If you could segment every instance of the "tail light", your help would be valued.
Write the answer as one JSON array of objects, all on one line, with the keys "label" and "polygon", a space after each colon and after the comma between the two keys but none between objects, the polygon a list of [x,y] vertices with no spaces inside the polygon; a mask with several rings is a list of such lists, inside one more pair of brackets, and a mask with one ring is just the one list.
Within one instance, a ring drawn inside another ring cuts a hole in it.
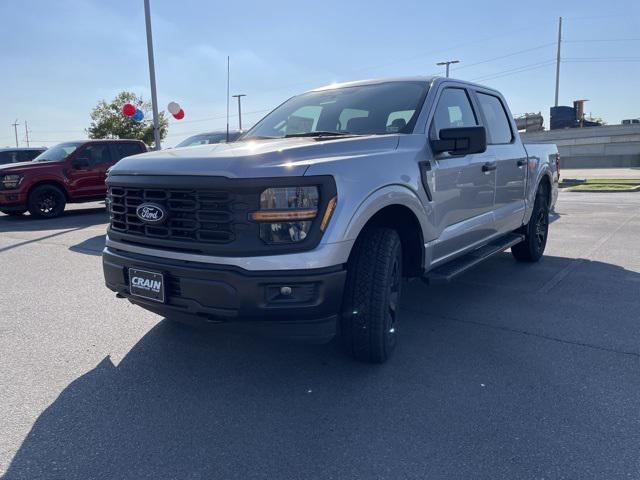
[{"label": "tail light", "polygon": [[558,173],[558,178],[560,178],[560,154],[558,153],[556,153],[555,160],[557,175]]}]

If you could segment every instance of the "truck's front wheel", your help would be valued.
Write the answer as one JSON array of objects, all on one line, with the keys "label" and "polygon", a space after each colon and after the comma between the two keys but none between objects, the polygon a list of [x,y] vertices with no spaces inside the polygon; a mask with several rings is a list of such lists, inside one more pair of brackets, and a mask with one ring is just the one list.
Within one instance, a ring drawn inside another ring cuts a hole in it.
[{"label": "truck's front wheel", "polygon": [[27,206],[29,211],[32,216],[40,218],[53,218],[58,216],[64,211],[66,203],[66,198],[64,192],[59,188],[53,185],[44,184],[36,187],[29,193]]},{"label": "truck's front wheel", "polygon": [[348,265],[347,281],[344,296],[340,328],[341,341],[348,353],[356,359],[373,363],[383,363],[391,354],[396,344],[398,311],[402,281],[402,253],[400,237],[396,231],[388,228],[372,228],[364,231],[358,239]]}]

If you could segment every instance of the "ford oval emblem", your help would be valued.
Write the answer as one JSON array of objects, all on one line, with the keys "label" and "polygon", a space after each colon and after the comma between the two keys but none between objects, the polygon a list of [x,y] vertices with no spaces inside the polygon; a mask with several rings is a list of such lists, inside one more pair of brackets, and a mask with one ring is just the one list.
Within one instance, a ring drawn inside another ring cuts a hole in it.
[{"label": "ford oval emblem", "polygon": [[146,223],[155,225],[164,223],[167,217],[167,213],[161,205],[153,203],[143,203],[137,207],[136,212],[137,217],[141,220]]}]

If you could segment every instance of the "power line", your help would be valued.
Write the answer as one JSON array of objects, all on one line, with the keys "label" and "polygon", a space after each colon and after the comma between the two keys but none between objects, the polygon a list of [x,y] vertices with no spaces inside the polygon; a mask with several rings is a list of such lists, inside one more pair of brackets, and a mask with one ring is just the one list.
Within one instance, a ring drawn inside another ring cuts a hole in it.
[{"label": "power line", "polygon": [[471,79],[471,81],[485,81],[491,79],[498,78],[531,70],[544,67],[555,63],[556,59],[552,59],[541,62],[524,65],[510,69],[505,70],[482,76]]},{"label": "power line", "polygon": [[473,63],[454,68],[451,69],[456,71],[482,64],[488,63],[494,61],[502,59],[537,50],[554,45],[555,45],[555,42],[551,42],[540,45],[522,50],[517,51],[507,54],[487,59]]},{"label": "power line", "polygon": [[603,42],[617,42],[636,41],[640,41],[640,38],[614,38],[612,39],[583,39],[569,40],[565,40],[565,43],[582,43]]}]

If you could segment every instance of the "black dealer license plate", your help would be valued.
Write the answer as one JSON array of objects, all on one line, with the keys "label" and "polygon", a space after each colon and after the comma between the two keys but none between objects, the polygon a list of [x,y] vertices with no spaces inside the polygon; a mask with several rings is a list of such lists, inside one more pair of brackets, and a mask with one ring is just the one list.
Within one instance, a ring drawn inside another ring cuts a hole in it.
[{"label": "black dealer license plate", "polygon": [[162,273],[153,272],[145,270],[130,268],[129,271],[129,283],[130,291],[132,295],[159,302],[165,302],[164,281],[164,277]]}]

